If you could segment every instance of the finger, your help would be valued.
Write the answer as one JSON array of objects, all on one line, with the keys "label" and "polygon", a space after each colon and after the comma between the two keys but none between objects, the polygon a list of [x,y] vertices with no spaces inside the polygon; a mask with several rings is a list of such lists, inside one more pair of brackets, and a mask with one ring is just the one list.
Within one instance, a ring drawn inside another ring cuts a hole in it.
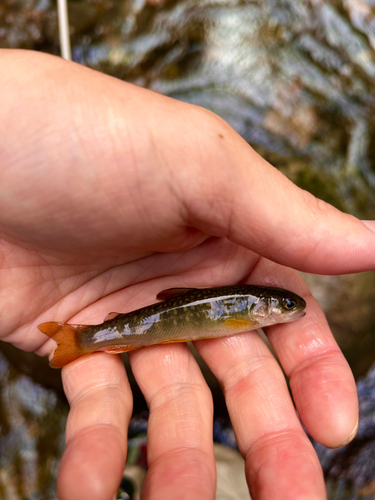
[{"label": "finger", "polygon": [[62,372],[65,393],[71,406],[66,429],[66,449],[61,462],[58,479],[58,490],[59,500],[80,500],[85,497],[94,500],[112,500],[119,487],[126,460],[127,440],[127,431],[132,409],[132,398],[130,388],[121,358],[117,356],[100,353],[84,357],[66,366]]},{"label": "finger", "polygon": [[185,344],[176,344],[146,348],[129,354],[133,372],[149,406],[150,412],[148,426],[148,471],[143,491],[143,499],[161,500],[177,497],[181,500],[195,498],[211,500],[214,496],[216,484],[216,475],[212,441],[213,429],[213,406],[211,393],[191,353]]},{"label": "finger", "polygon": [[294,500],[301,499],[308,500],[325,498],[325,488],[322,471],[316,454],[300,423],[290,397],[284,376],[275,359],[255,331],[220,339],[196,342],[195,345],[221,384],[223,389],[229,413],[238,444],[246,463],[246,474],[252,498],[259,500],[274,498],[281,500]]},{"label": "finger", "polygon": [[295,322],[275,325],[266,329],[267,335],[289,380],[295,403],[301,418],[309,433],[318,441],[328,447],[337,447],[342,446],[355,437],[358,425],[358,400],[354,377],[346,360],[339,348],[330,330],[323,312],[309,291],[301,276],[293,270],[263,259],[258,264],[251,274],[251,282],[271,284],[292,290],[304,297],[307,303],[306,316]]},{"label": "finger", "polygon": [[[231,129],[224,123],[208,126],[213,132],[226,137],[228,146],[222,147],[223,140],[208,141],[207,147],[216,152],[208,160],[216,169],[210,183],[198,182],[180,188],[184,197],[184,205],[189,207],[188,224],[198,228],[207,233],[225,237],[273,261],[307,272],[323,274],[343,274],[375,269],[375,232],[373,224],[365,224],[351,215],[345,214],[330,205],[299,188],[257,154],[241,139],[233,135]],[[194,172],[195,178],[207,176],[208,164],[203,164],[201,174]]]}]

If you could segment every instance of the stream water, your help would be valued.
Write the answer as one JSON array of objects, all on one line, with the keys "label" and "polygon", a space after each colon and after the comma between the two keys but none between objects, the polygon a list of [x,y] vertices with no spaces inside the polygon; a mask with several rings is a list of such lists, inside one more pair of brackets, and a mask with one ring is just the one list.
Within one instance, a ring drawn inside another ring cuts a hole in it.
[{"label": "stream water", "polygon": [[[259,152],[298,185],[342,210],[365,219],[374,219],[375,209],[375,5],[374,0],[200,0],[71,0],[69,6],[73,60],[92,68],[181,100],[203,106],[222,116]],[[6,500],[31,500],[54,496],[54,483],[59,458],[63,449],[63,432],[68,409],[61,392],[61,383],[55,372],[53,380],[44,361],[2,345],[3,354],[0,359],[0,498]],[[364,377],[375,360],[375,271],[352,276],[336,277],[305,276],[314,294],[324,308],[333,331],[357,378]],[[3,0],[0,5],[0,47],[23,48],[59,54],[55,1],[50,0]],[[347,464],[365,463],[369,447],[373,446],[374,433],[363,434],[355,446],[328,456],[320,448],[319,452],[326,469],[330,498],[374,498],[375,473],[361,474]],[[375,389],[367,401],[366,426],[370,422],[374,431]],[[364,480],[356,483],[355,474]]]}]

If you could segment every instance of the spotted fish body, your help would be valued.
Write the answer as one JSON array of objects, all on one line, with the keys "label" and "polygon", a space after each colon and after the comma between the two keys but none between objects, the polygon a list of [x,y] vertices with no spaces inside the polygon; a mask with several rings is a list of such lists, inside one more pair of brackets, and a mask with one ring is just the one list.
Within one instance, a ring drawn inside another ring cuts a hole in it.
[{"label": "spotted fish body", "polygon": [[130,351],[142,347],[157,344],[222,337],[252,330],[277,323],[293,321],[304,315],[305,301],[293,292],[276,288],[248,285],[239,285],[214,288],[198,289],[170,289],[162,292],[156,297],[164,301],[124,314],[111,313],[101,325],[74,325],[50,322],[39,325],[39,329],[56,340],[58,345],[51,363],[52,367],[61,367],[80,356],[98,351],[114,353]]}]

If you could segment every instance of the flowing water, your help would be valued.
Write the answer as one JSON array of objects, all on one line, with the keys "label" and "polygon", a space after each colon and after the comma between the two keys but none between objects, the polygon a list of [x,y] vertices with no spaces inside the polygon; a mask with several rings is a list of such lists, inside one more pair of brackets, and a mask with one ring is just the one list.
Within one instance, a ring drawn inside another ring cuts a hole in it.
[{"label": "flowing water", "polygon": [[[73,59],[92,68],[181,100],[206,107],[223,117],[261,154],[301,187],[344,211],[365,219],[373,219],[375,212],[375,7],[374,0],[202,0],[198,2],[191,0],[76,0],[69,2]],[[53,484],[58,460],[63,448],[63,431],[67,410],[66,402],[60,395],[61,383],[58,377],[53,381],[44,361],[30,355],[24,355],[4,347],[6,358],[0,357],[0,497],[6,500],[34,499],[53,495]],[[364,376],[375,360],[375,318],[373,312],[375,296],[375,272],[339,277],[306,276],[314,294],[325,310],[332,329],[356,376]],[[3,0],[0,5],[0,47],[24,48],[59,54],[56,11],[53,0]],[[366,476],[368,484],[345,483],[341,498],[354,498],[366,496],[375,477]],[[342,476],[329,474],[331,498],[340,498],[336,487]],[[361,441],[363,447],[370,446],[372,437]]]}]

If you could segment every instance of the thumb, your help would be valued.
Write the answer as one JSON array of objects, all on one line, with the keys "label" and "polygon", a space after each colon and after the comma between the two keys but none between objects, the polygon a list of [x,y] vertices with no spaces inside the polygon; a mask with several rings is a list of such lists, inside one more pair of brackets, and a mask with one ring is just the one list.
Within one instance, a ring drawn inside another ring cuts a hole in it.
[{"label": "thumb", "polygon": [[229,125],[211,113],[206,113],[206,118],[212,123],[206,124],[205,129],[210,131],[210,141],[206,142],[206,153],[202,162],[202,154],[200,149],[201,162],[196,162],[195,182],[182,184],[179,189],[184,199],[184,206],[188,207],[187,224],[212,235],[226,237],[236,243],[248,248],[269,259],[302,271],[323,274],[342,274],[375,269],[375,221],[364,223],[352,216],[344,213],[296,186],[255,152]]}]

